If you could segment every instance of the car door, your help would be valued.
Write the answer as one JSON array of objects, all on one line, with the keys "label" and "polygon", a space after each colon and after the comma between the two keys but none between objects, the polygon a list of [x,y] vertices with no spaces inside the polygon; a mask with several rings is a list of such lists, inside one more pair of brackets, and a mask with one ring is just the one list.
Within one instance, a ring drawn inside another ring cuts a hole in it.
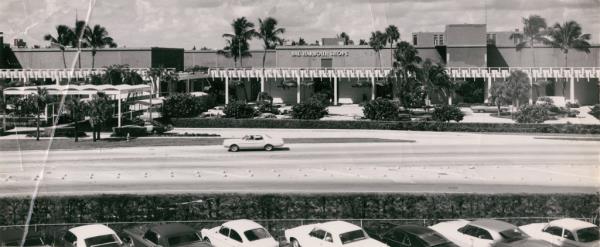
[{"label": "car door", "polygon": [[564,241],[565,243],[563,236],[563,230],[561,227],[555,226],[550,226],[543,230],[546,234],[549,234],[549,239],[545,239],[548,241],[549,241],[554,244],[561,246],[565,244]]},{"label": "car door", "polygon": [[253,148],[260,149],[262,149],[265,145],[266,144],[264,136],[260,135],[254,135],[254,141],[252,145],[253,145]]}]

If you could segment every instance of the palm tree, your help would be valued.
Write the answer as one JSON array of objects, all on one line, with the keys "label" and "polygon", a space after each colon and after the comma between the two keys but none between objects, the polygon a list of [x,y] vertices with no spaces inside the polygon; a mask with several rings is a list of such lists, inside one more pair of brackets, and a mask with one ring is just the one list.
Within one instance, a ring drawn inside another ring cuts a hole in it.
[{"label": "palm tree", "polygon": [[428,58],[423,64],[421,69],[419,74],[418,72],[419,79],[422,83],[428,95],[432,96],[435,95],[441,98],[448,98],[451,94],[454,88],[449,76],[446,71],[444,65],[440,63],[435,64]]},{"label": "palm tree", "polygon": [[95,65],[95,57],[98,48],[103,48],[107,47],[113,48],[118,46],[109,35],[108,37],[108,33],[105,28],[99,25],[94,25],[93,29],[87,26],[85,30],[86,34],[84,35],[88,44],[92,49],[92,69]]},{"label": "palm tree", "polygon": [[51,34],[47,34],[44,36],[44,40],[49,41],[53,45],[54,45],[58,46],[61,51],[63,59],[64,68],[67,68],[65,54],[65,49],[72,44],[72,36],[73,34],[68,26],[64,25],[57,25],[56,28],[57,36],[52,36]]},{"label": "palm tree", "polygon": [[263,40],[264,51],[263,56],[262,64],[263,70],[263,74],[264,72],[267,49],[275,49],[277,45],[283,44],[284,39],[278,36],[284,34],[286,29],[277,27],[277,20],[271,17],[268,17],[264,20],[258,18],[259,24],[259,31],[256,36],[262,40]]},{"label": "palm tree", "polygon": [[[571,20],[566,22],[562,24],[557,23],[549,29],[548,33],[548,37],[543,39],[545,43],[553,47],[558,48],[563,52],[565,60],[564,66],[567,67],[568,65],[568,53],[571,48],[577,51],[582,51],[590,54],[590,46],[589,42],[591,38],[591,34],[583,34],[581,26],[576,22]],[[563,82],[563,86],[562,91],[564,96],[566,84],[566,78]]]},{"label": "palm tree", "polygon": [[76,21],[75,25],[71,30],[72,35],[71,36],[72,40],[71,41],[71,46],[77,48],[78,52],[78,67],[81,68],[81,57],[80,52],[81,48],[89,47],[88,46],[86,34],[86,30],[88,27],[85,21]]},{"label": "palm tree", "polygon": [[[418,53],[417,49],[407,42],[403,41],[397,44],[394,52],[394,56],[396,61],[393,66],[394,68],[394,75],[398,77],[398,79],[392,80],[397,83],[392,87],[395,91],[394,95],[398,96],[401,100],[405,101],[405,93],[409,93],[412,87],[411,85],[419,71],[419,65],[422,60]],[[402,103],[406,104],[407,102]]]},{"label": "palm tree", "polygon": [[[516,50],[519,51],[528,46],[532,48],[535,48],[535,42],[539,41],[543,41],[543,37],[545,33],[547,26],[545,19],[538,15],[532,15],[527,18],[522,18],[523,26],[523,33],[516,32],[510,35],[509,39],[518,41],[516,46]],[[536,49],[532,49],[533,61],[534,68],[536,66],[535,51]]]},{"label": "palm tree", "polygon": [[343,32],[339,34],[338,37],[339,38],[344,40],[344,45],[349,45],[350,41],[350,37],[349,36],[346,32]]},{"label": "palm tree", "polygon": [[112,114],[112,107],[109,102],[108,96],[103,93],[99,93],[96,95],[94,95],[92,100],[88,104],[87,110],[90,117],[90,123],[92,127],[93,135],[93,141],[100,140],[100,134],[101,128],[106,121],[111,118]]},{"label": "palm tree", "polygon": [[39,141],[40,131],[40,116],[43,108],[45,108],[50,99],[48,92],[46,88],[38,87],[37,86],[35,94],[30,95],[32,101],[30,102],[34,104],[34,107],[36,115],[36,140]]},{"label": "palm tree", "polygon": [[516,106],[516,108],[519,108],[519,99],[523,98],[528,97],[531,89],[530,80],[527,74],[521,70],[517,70],[512,72],[506,81],[506,90],[508,90],[506,94],[511,98],[511,104]]},{"label": "palm tree", "polygon": [[393,46],[394,42],[397,42],[400,38],[400,34],[397,27],[394,25],[389,25],[385,30],[385,34],[387,38],[387,43],[389,43],[390,47],[390,66],[393,66]]},{"label": "palm tree", "polygon": [[77,98],[73,97],[72,96],[68,102],[67,100],[66,106],[69,111],[70,111],[71,117],[74,123],[74,130],[75,142],[78,142],[78,133],[79,127],[78,129],[79,124],[78,123],[85,115],[86,108],[86,103]]},{"label": "palm tree", "polygon": [[371,33],[371,38],[370,36],[369,44],[374,51],[378,54],[379,62],[379,66],[381,66],[381,61],[380,50],[384,48],[386,44],[387,40],[386,34],[381,32],[382,31],[376,31]]},{"label": "palm tree", "polygon": [[224,33],[222,37],[230,39],[228,46],[231,54],[236,61],[236,57],[240,59],[240,67],[243,67],[243,57],[252,56],[249,52],[249,46],[248,41],[257,36],[257,32],[253,29],[254,25],[253,23],[248,21],[245,17],[235,19],[231,24],[234,31],[233,34]]},{"label": "palm tree", "polygon": [[511,100],[511,97],[507,94],[508,92],[507,82],[503,81],[499,81],[494,83],[493,83],[490,89],[490,101],[492,101],[497,107],[497,113],[499,117],[501,113],[501,106],[504,105],[509,104]]}]

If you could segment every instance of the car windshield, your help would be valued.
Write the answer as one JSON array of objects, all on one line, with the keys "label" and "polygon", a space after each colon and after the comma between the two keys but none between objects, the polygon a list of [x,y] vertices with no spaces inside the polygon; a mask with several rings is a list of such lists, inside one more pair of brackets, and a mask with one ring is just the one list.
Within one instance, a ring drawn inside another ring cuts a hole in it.
[{"label": "car windshield", "polygon": [[[28,238],[30,239],[26,239],[24,244],[23,246],[40,246],[44,245],[44,243],[41,238]],[[11,247],[22,246],[18,243],[20,242],[20,240],[17,242],[18,241],[6,243],[6,245],[4,246]]]},{"label": "car windshield", "polygon": [[244,234],[249,241],[253,241],[262,239],[267,238],[271,238],[271,235],[263,228],[256,228],[258,229],[249,230],[244,232]]},{"label": "car windshield", "polygon": [[342,243],[343,244],[347,244],[349,243],[358,241],[363,240],[368,238],[364,231],[359,229],[360,230],[356,230],[340,234],[340,239]]},{"label": "car windshield", "polygon": [[200,240],[199,236],[195,233],[194,232],[190,232],[177,236],[169,237],[168,240],[168,242],[170,246],[174,246],[186,244],[194,242],[200,241]]},{"label": "car windshield", "polygon": [[598,227],[591,227],[587,228],[581,229],[577,231],[577,236],[580,242],[591,242],[596,241],[600,239],[599,237],[600,233],[600,228]]},{"label": "car windshield", "polygon": [[86,246],[95,247],[100,247],[98,246],[107,247],[118,247],[121,245],[120,244],[116,237],[112,234],[109,234],[105,235],[97,236],[85,239]]},{"label": "car windshield", "polygon": [[504,238],[505,242],[511,242],[527,238],[529,236],[523,232],[519,229],[517,228],[513,228],[515,229],[511,229],[500,232],[500,235]]}]

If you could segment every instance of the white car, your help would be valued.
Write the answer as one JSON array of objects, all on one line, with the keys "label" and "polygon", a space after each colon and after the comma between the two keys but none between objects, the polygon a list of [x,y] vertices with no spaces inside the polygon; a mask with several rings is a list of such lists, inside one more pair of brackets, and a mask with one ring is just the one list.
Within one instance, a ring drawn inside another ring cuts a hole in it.
[{"label": "white car", "polygon": [[62,244],[58,246],[73,247],[119,247],[123,246],[123,242],[114,231],[110,228],[104,225],[100,224],[91,224],[93,225],[88,225],[76,227],[69,229],[65,234],[60,241]]},{"label": "white car", "polygon": [[549,246],[556,246],[548,242],[541,240],[534,239],[522,231],[516,226],[506,222],[492,219],[481,219],[472,221],[462,220],[451,221],[439,223],[429,227],[441,234],[449,240],[462,247],[499,247],[503,246],[507,247],[512,246],[526,247]]},{"label": "white car", "polygon": [[369,237],[367,233],[360,227],[350,223],[342,221],[332,221],[330,222],[306,225],[286,230],[285,231],[285,237],[292,247],[343,247],[387,247],[387,245]]},{"label": "white car", "polygon": [[216,247],[278,247],[279,243],[274,239],[264,227],[257,223],[250,220],[243,219],[226,222],[220,226],[209,229],[202,229],[201,233],[203,240],[209,242]]},{"label": "white car", "polygon": [[599,227],[591,223],[575,219],[566,218],[564,219],[555,220],[548,223],[537,223],[521,226],[520,229],[533,237],[545,240],[554,244],[562,246],[585,247],[600,246],[600,241],[599,239],[600,231]]},{"label": "white car", "polygon": [[270,136],[265,134],[258,134],[253,135],[247,135],[239,139],[228,139],[224,140],[223,145],[227,149],[232,152],[236,152],[242,149],[263,149],[267,151],[271,151],[275,148],[281,148],[284,144],[283,139],[275,137]]}]

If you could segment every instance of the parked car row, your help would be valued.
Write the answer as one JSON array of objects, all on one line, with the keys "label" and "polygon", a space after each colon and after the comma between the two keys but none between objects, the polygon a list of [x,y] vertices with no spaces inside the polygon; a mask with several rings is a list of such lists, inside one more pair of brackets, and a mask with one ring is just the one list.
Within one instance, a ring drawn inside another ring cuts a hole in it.
[{"label": "parked car row", "polygon": [[304,247],[473,247],[520,246],[524,247],[553,246],[585,247],[600,246],[600,229],[595,225],[588,222],[567,218],[544,223],[535,223],[518,227],[506,222],[492,219],[466,220],[458,220],[439,223],[429,227],[412,225],[386,225],[380,232],[368,234],[363,228],[345,221],[334,221],[298,226],[284,231],[284,239],[281,244],[261,225],[253,221],[244,219],[229,221],[215,227],[198,231],[181,223],[142,225],[126,229],[120,237],[108,226],[96,224],[75,227],[66,231],[52,244],[45,243],[39,233],[29,233],[24,244],[20,245],[23,229],[0,230],[0,246],[34,246],[97,247],[275,247],[283,246]]}]

